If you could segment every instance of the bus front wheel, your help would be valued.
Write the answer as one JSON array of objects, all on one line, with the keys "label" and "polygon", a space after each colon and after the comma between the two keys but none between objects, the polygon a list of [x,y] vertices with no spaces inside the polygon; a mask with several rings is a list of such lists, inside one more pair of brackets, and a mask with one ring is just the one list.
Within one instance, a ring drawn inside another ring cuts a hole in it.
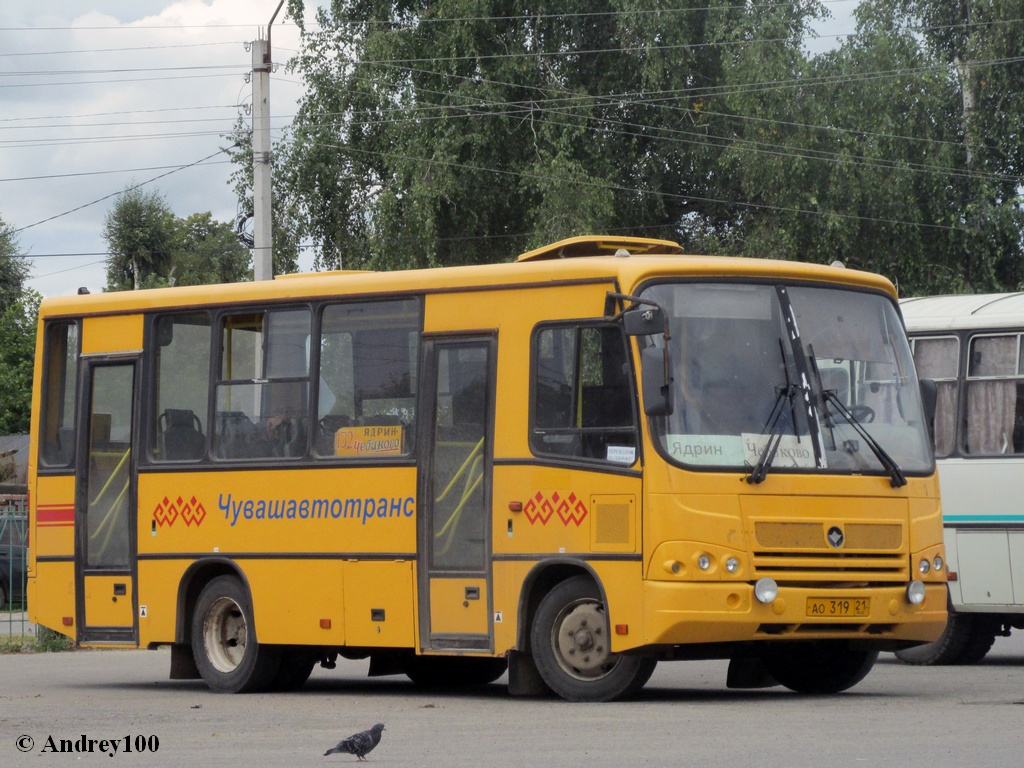
[{"label": "bus front wheel", "polygon": [[873,667],[878,655],[878,650],[862,650],[841,641],[801,642],[796,641],[779,643],[765,648],[762,652],[762,660],[768,673],[779,683],[794,692],[808,694],[825,694],[836,693],[849,689],[864,679]]},{"label": "bus front wheel", "polygon": [[544,682],[559,696],[570,701],[608,701],[626,698],[638,692],[652,675],[657,660],[643,657],[612,653],[608,621],[598,588],[588,576],[576,576],[560,583],[545,596],[538,607],[531,630],[531,646],[535,665]]},{"label": "bus front wheel", "polygon": [[251,605],[241,582],[233,576],[219,576],[204,587],[198,598],[193,617],[191,635],[194,658],[202,678],[213,691],[228,693],[244,693],[265,690],[277,674],[281,660],[279,647],[260,645],[255,636]]}]

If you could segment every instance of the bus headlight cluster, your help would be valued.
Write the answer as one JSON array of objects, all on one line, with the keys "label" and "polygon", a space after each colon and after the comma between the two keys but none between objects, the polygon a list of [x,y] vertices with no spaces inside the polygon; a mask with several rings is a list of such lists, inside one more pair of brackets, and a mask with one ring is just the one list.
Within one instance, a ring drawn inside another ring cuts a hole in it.
[{"label": "bus headlight cluster", "polygon": [[923,576],[929,573],[931,569],[931,563],[926,559],[922,559],[919,564],[919,571]]},{"label": "bus headlight cluster", "polygon": [[725,570],[730,574],[734,574],[738,571],[739,567],[739,562],[737,558],[733,557],[729,557],[725,562]]},{"label": "bus headlight cluster", "polygon": [[937,572],[942,571],[944,564],[943,557],[936,555],[933,561],[933,569]]},{"label": "bus headlight cluster", "polygon": [[701,570],[706,571],[710,568],[711,560],[709,556],[705,554],[703,554],[698,557],[697,564]]}]

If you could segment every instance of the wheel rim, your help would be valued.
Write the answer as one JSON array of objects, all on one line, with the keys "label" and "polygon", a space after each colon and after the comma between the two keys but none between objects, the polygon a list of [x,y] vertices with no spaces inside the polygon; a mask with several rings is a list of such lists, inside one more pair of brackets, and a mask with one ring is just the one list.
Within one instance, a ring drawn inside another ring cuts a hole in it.
[{"label": "wheel rim", "polygon": [[592,681],[603,678],[613,670],[618,660],[611,652],[603,606],[599,603],[589,599],[568,604],[558,615],[552,629],[552,645],[557,662],[564,672],[577,680]]},{"label": "wheel rim", "polygon": [[208,658],[213,666],[220,672],[229,673],[235,670],[244,659],[247,642],[247,626],[244,613],[238,603],[227,597],[220,597],[211,606],[206,615],[203,634],[204,644]]}]

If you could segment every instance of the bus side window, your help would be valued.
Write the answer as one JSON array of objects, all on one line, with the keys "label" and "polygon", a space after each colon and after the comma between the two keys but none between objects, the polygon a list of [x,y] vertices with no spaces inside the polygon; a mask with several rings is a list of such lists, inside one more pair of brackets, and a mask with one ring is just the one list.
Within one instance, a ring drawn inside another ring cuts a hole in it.
[{"label": "bus side window", "polygon": [[937,457],[946,457],[952,453],[956,444],[957,399],[960,350],[958,337],[918,337],[913,340],[913,350],[915,362],[920,378],[935,380],[937,388],[937,398],[935,419],[933,427],[935,453]]},{"label": "bus side window", "polygon": [[325,457],[366,458],[407,455],[413,450],[420,327],[420,303],[417,298],[398,301],[350,302],[325,306],[321,317],[319,391],[317,400],[315,449],[318,455]]},{"label": "bus side window", "polygon": [[530,442],[533,452],[538,455],[567,456],[631,464],[635,461],[637,441],[631,373],[625,336],[618,325],[566,326],[545,326],[534,334]]},{"label": "bus side window", "polygon": [[156,462],[193,461],[202,459],[206,452],[206,441],[211,338],[211,322],[208,314],[204,312],[155,317],[153,325],[155,385],[150,435],[150,459]]},{"label": "bus side window", "polygon": [[216,457],[226,459],[286,458],[297,459],[306,456],[308,439],[309,343],[311,335],[311,312],[305,307],[223,315],[220,324],[221,349],[216,388],[213,450]]},{"label": "bus side window", "polygon": [[1020,337],[1016,334],[976,336],[970,340],[966,395],[966,425],[963,449],[967,455],[1010,455],[1024,452],[1023,440],[1024,424],[1022,409],[1024,402],[1024,372],[1020,371],[1019,354]]},{"label": "bus side window", "polygon": [[43,393],[41,411],[40,464],[49,467],[67,467],[73,464],[75,449],[74,441],[79,352],[79,325],[74,322],[53,322],[46,325],[44,340],[43,383]]}]

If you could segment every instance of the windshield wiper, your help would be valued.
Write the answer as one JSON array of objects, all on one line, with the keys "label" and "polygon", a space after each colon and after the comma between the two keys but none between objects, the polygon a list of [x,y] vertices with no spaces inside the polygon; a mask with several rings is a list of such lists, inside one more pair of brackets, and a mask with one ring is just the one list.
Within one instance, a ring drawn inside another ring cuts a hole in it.
[{"label": "windshield wiper", "polygon": [[863,426],[843,404],[834,390],[822,390],[826,413],[829,402],[866,442],[880,463],[890,476],[890,485],[894,488],[905,486],[908,482],[900,466],[881,445]]},{"label": "windshield wiper", "polygon": [[838,412],[867,443],[882,466],[890,474],[890,487],[897,488],[907,485],[907,480],[900,466],[885,450],[881,445],[863,426],[843,404],[834,390],[828,390],[824,388],[812,345],[808,345],[809,361],[816,384],[822,398],[823,414],[830,429],[829,419],[828,404],[832,403]]},{"label": "windshield wiper", "polygon": [[786,401],[789,400],[791,415],[793,411],[793,400],[798,388],[791,383],[786,385],[777,387],[777,394],[775,402],[765,428],[768,432],[768,440],[762,453],[757,463],[745,478],[748,483],[757,484],[763,482],[766,477],[768,469],[773,461],[782,438],[783,424],[781,417]]}]

